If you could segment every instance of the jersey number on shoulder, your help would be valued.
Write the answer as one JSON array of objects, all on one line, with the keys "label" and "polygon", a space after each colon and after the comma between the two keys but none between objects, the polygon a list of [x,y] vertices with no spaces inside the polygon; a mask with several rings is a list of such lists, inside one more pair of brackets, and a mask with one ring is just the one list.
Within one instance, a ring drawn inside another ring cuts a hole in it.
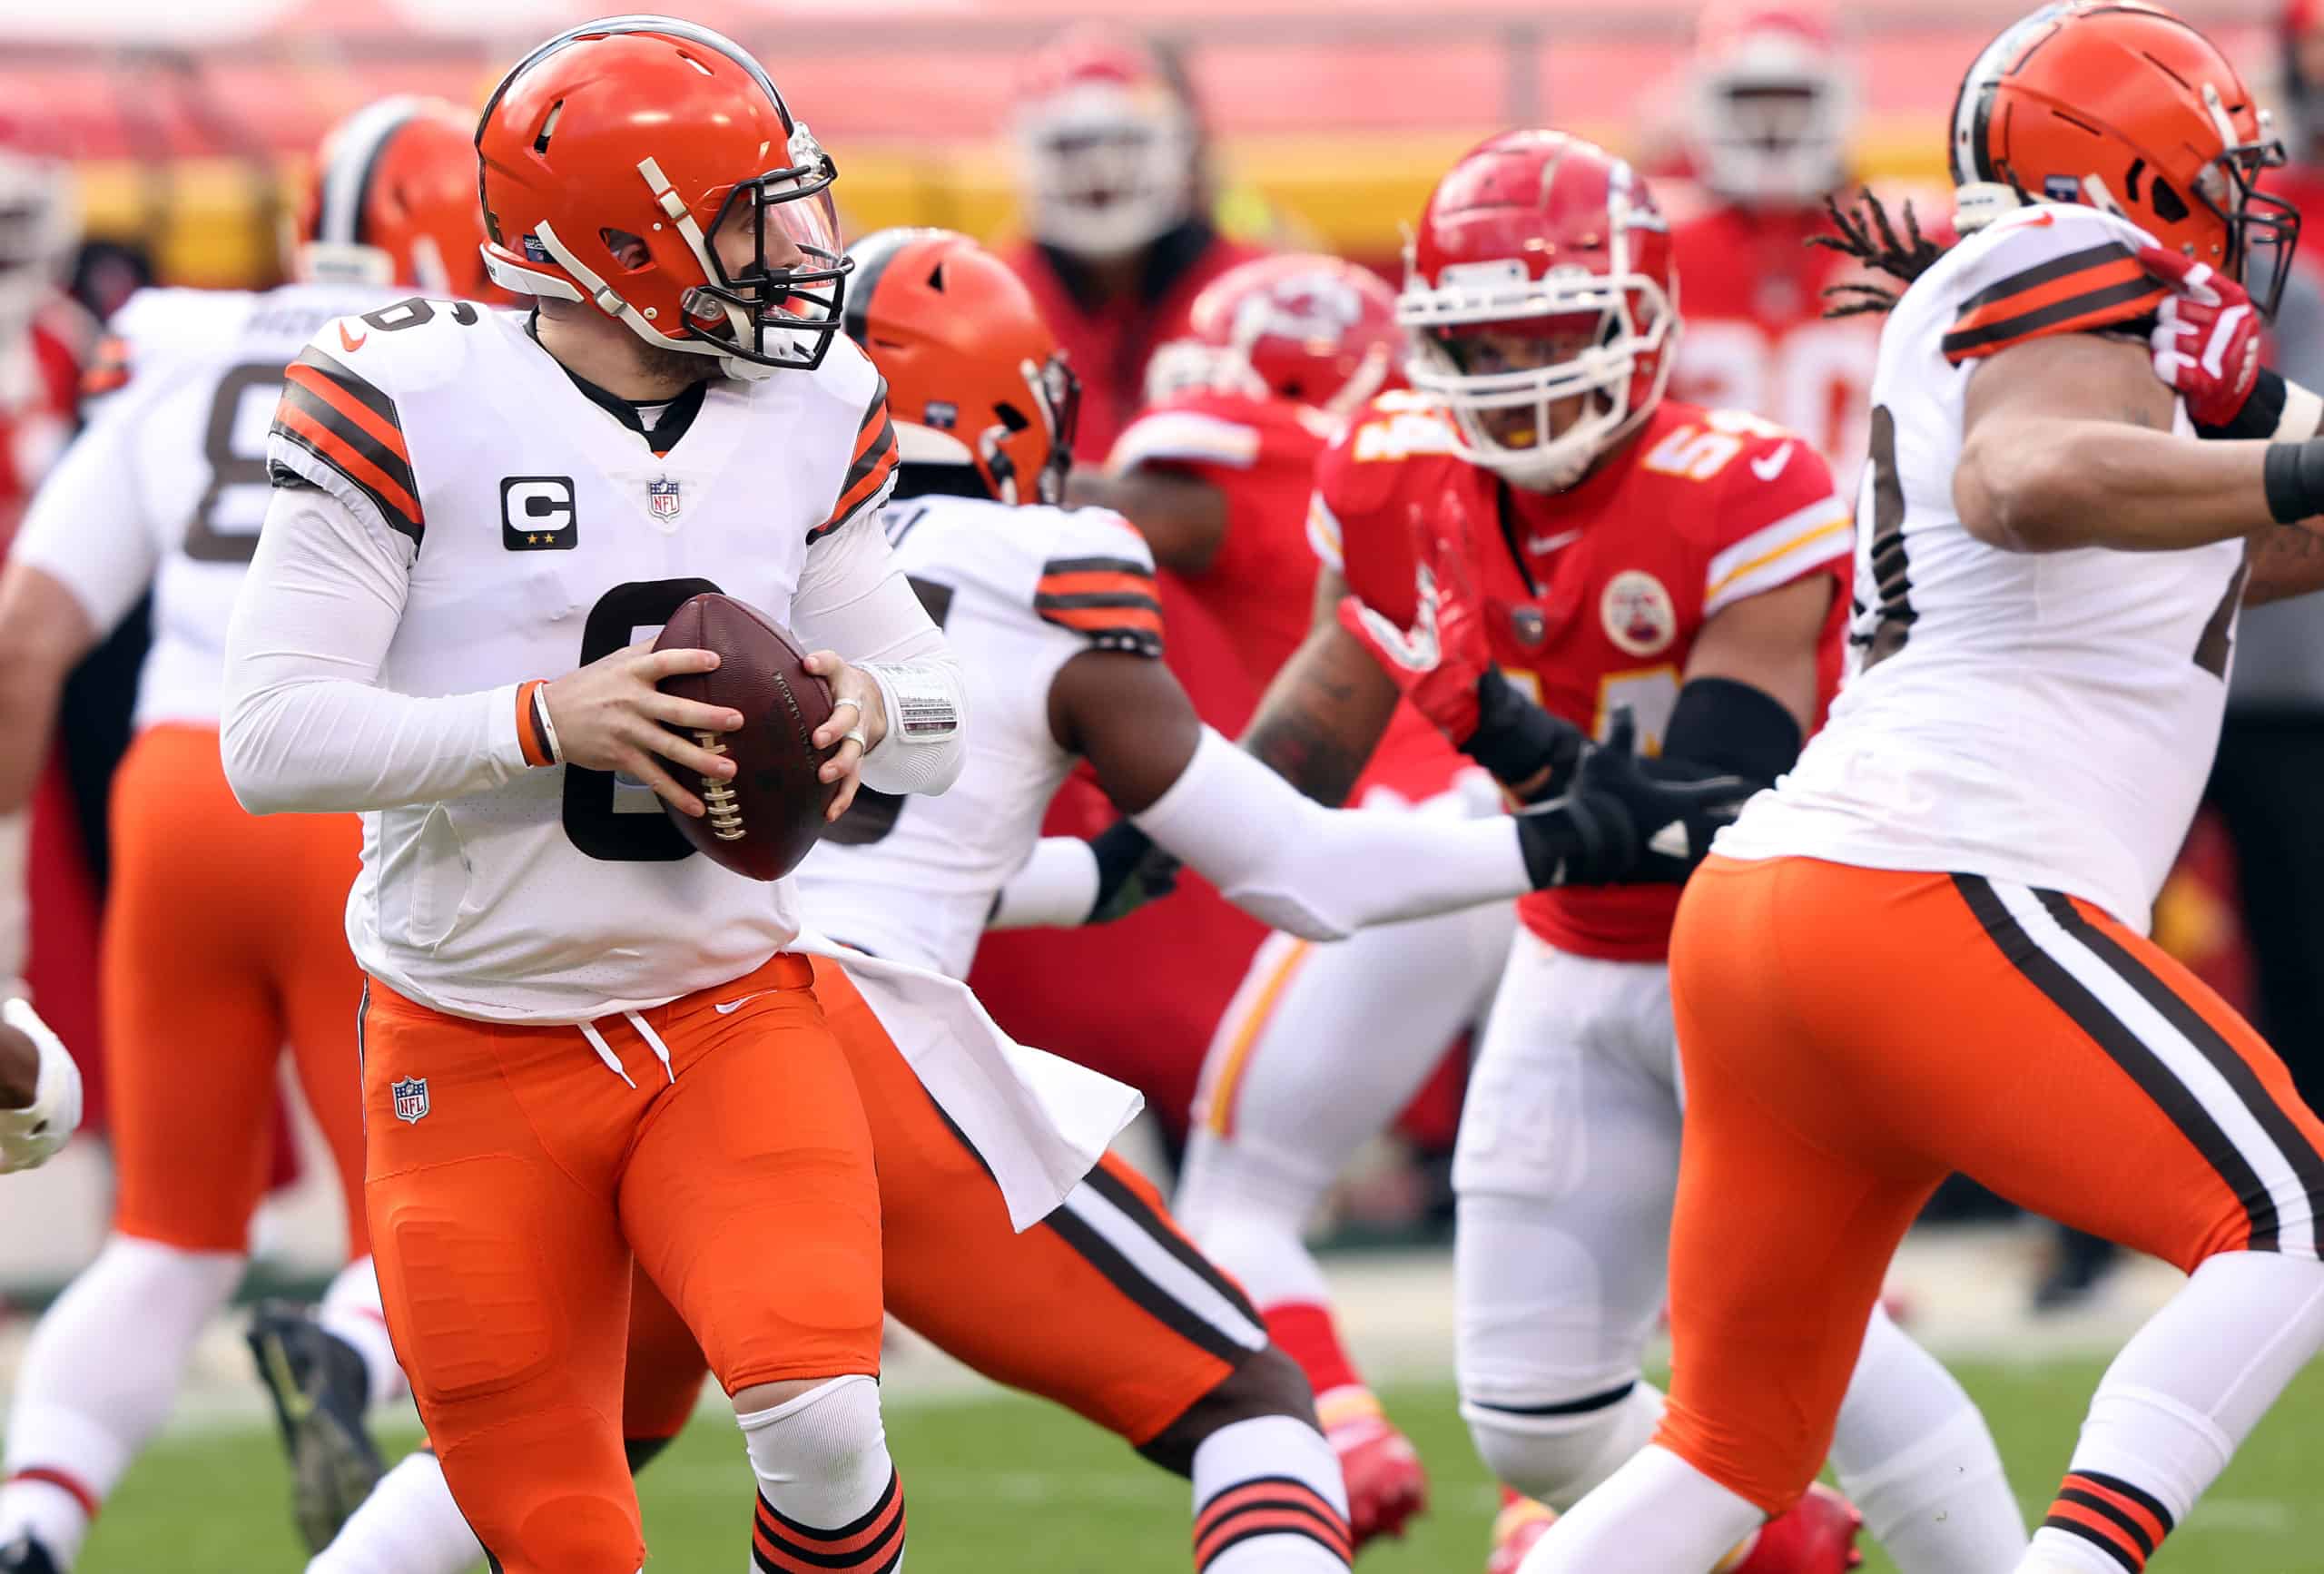
[{"label": "jersey number on shoulder", "polygon": [[[646,784],[615,772],[566,764],[561,819],[569,841],[586,856],[606,861],[676,861],[691,855],[694,850],[664,811],[659,796]],[[720,587],[706,579],[686,578],[622,584],[612,588],[591,607],[585,624],[578,664],[586,665],[651,635],[684,602],[697,595],[720,593]]]},{"label": "jersey number on shoulder", "polygon": [[[906,802],[906,795],[890,794],[861,786],[848,811],[824,832],[824,840],[842,846],[864,846],[878,843],[891,834]],[[954,595],[953,586],[915,576],[907,579],[931,620],[940,628],[946,625]]]},{"label": "jersey number on shoulder", "polygon": [[1725,409],[1709,412],[1702,424],[1690,423],[1675,428],[1649,452],[1642,462],[1647,469],[1698,481],[1712,479],[1743,451],[1747,437],[1787,438],[1784,429],[1747,412]]}]

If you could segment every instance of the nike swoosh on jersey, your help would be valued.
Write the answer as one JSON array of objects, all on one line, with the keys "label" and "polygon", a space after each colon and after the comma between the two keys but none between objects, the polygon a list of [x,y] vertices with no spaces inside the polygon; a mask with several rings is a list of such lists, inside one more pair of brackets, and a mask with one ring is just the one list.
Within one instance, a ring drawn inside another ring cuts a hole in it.
[{"label": "nike swoosh on jersey", "polygon": [[774,991],[758,991],[728,1002],[718,1003],[714,1005],[714,1010],[721,1015],[731,1014],[750,1001]]},{"label": "nike swoosh on jersey", "polygon": [[1525,543],[1526,551],[1537,555],[1544,555],[1557,550],[1581,537],[1583,533],[1581,529],[1576,528],[1548,536],[1529,536]]},{"label": "nike swoosh on jersey", "polygon": [[1788,464],[1795,444],[1787,441],[1773,454],[1763,458],[1755,458],[1750,461],[1750,468],[1757,478],[1764,483],[1773,482]]},{"label": "nike swoosh on jersey", "polygon": [[368,340],[368,333],[351,336],[345,323],[341,321],[336,325],[342,345],[346,350],[352,352],[360,349]]}]

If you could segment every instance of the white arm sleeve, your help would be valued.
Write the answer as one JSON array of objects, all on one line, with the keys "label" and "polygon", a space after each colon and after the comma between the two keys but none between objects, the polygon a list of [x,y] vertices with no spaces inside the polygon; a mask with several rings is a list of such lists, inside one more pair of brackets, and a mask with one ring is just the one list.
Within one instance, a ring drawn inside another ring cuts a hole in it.
[{"label": "white arm sleeve", "polygon": [[894,560],[877,517],[861,514],[811,546],[793,610],[795,631],[812,648],[829,648],[867,673],[879,686],[889,725],[885,735],[862,759],[862,784],[889,793],[942,793],[957,780],[965,759],[965,684],[957,659]]},{"label": "white arm sleeve", "polygon": [[1360,929],[1516,897],[1531,889],[1514,820],[1505,816],[1472,820],[1448,820],[1407,812],[1324,809],[1212,729],[1206,727],[1187,768],[1158,801],[1131,820],[1159,845],[1211,880],[1229,900],[1272,927],[1314,940],[1339,939]]},{"label": "white arm sleeve", "polygon": [[147,589],[158,566],[158,545],[143,516],[139,487],[136,406],[124,404],[125,393],[103,404],[89,426],[69,446],[37,489],[10,553],[13,559],[41,569],[65,585],[101,637],[115,626]]},{"label": "white arm sleeve", "polygon": [[1043,927],[1072,928],[1088,922],[1101,888],[1101,873],[1089,842],[1078,837],[1056,836],[1040,838],[1026,862],[1000,890],[986,926],[989,930]]},{"label": "white arm sleeve", "polygon": [[459,797],[500,784],[527,768],[517,731],[516,684],[448,697],[418,698],[380,688],[378,676],[404,608],[415,545],[364,522],[330,494],[301,486],[275,492],[227,635],[222,743],[227,776],[239,800],[251,812],[360,811]]}]

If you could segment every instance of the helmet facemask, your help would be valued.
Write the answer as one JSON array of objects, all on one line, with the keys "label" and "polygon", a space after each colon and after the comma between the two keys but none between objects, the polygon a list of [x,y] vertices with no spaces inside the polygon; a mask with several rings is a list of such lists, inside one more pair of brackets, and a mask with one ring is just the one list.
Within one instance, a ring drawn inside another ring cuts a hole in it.
[{"label": "helmet facemask", "polygon": [[1074,256],[1099,259],[1127,255],[1149,245],[1187,216],[1193,200],[1194,131],[1187,110],[1158,87],[1138,91],[1111,84],[1086,84],[1028,112],[1019,127],[1019,153],[1029,200],[1031,227],[1038,239]]},{"label": "helmet facemask", "polygon": [[1693,85],[1696,154],[1703,184],[1724,199],[1746,205],[1812,205],[1844,182],[1846,168],[1848,133],[1855,111],[1853,84],[1844,73],[1802,41],[1768,36],[1749,41],[1735,59],[1703,68]]},{"label": "helmet facemask", "polygon": [[[842,326],[846,277],[854,266],[840,242],[838,220],[829,189],[837,176],[833,162],[803,123],[791,136],[791,164],[735,183],[714,218],[708,244],[696,245],[708,280],[687,290],[682,299],[687,334],[723,354],[758,367],[813,369]],[[715,241],[740,214],[752,239],[751,262],[730,271]],[[666,212],[676,199],[671,193],[659,196]]]},{"label": "helmet facemask", "polygon": [[[1061,505],[1078,424],[1080,397],[1079,381],[1061,354],[1054,354],[1042,365],[1026,359],[1018,367],[1028,391],[1029,412],[1011,401],[1000,401],[994,408],[999,424],[988,429],[979,440],[979,458],[994,497],[1004,504]],[[1048,446],[1027,486],[1020,476],[1015,439],[1039,427]]]},{"label": "helmet facemask", "polygon": [[2222,134],[2223,149],[2199,172],[2191,196],[2225,225],[2228,240],[2222,271],[2240,279],[2262,316],[2272,320],[2287,281],[2302,222],[2298,209],[2284,200],[2258,190],[2260,171],[2284,166],[2288,159],[2282,141],[2273,134],[2271,117],[2266,110],[2257,111],[2258,135],[2249,141],[2239,138],[2213,85],[2203,85],[2204,103]]},{"label": "helmet facemask", "polygon": [[[1512,485],[1547,493],[1571,487],[1649,415],[1668,376],[1667,349],[1678,319],[1658,281],[1628,267],[1624,238],[1617,223],[1610,271],[1600,274],[1578,266],[1555,267],[1536,280],[1521,260],[1446,266],[1434,288],[1409,284],[1398,306],[1398,320],[1412,331],[1411,385],[1451,411],[1459,433],[1454,450],[1463,458],[1493,470]],[[1581,342],[1575,351],[1525,369],[1468,370],[1483,358],[1462,347],[1482,330]],[[1650,389],[1636,398],[1641,363],[1654,365]],[[1557,408],[1578,398],[1580,408],[1561,423]]]}]

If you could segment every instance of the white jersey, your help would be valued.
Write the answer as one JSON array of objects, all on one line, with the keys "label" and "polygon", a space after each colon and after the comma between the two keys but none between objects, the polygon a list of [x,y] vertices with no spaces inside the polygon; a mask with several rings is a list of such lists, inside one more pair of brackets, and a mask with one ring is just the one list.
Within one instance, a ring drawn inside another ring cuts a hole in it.
[{"label": "white jersey", "polygon": [[[325,327],[297,359],[266,450],[271,466],[330,495],[362,532],[347,537],[348,566],[275,558],[273,522],[259,559],[268,615],[279,622],[299,612],[297,575],[360,582],[383,604],[385,654],[364,690],[438,702],[430,714],[470,725],[443,753],[483,759],[482,774],[398,776],[463,783],[436,799],[366,811],[362,868],[349,906],[349,940],[368,973],[437,1009],[485,1019],[569,1022],[653,1005],[742,975],[794,939],[800,924],[793,882],[755,883],[694,854],[650,791],[608,772],[548,764],[521,685],[557,676],[653,635],[684,599],[712,590],[738,597],[814,643],[817,604],[861,603],[890,573],[876,514],[892,485],[896,447],[881,379],[852,343],[835,340],[819,369],[701,385],[698,413],[658,456],[637,428],[581,389],[530,335],[524,315],[415,300]],[[380,709],[376,739],[292,741],[389,757],[409,729]],[[229,775],[246,736],[258,723],[229,716]],[[262,707],[266,691],[236,687],[232,704]],[[252,657],[238,626],[230,663]],[[375,615],[353,602],[344,617]]]},{"label": "white jersey", "polygon": [[891,504],[886,520],[893,552],[965,668],[972,728],[960,780],[941,797],[906,799],[865,792],[796,871],[803,895],[818,930],[875,955],[965,978],[996,897],[1033,851],[1049,801],[1077,762],[1052,736],[1048,705],[1052,679],[1068,659],[1093,647],[1161,654],[1153,561],[1144,536],[1110,509],[1019,507],[950,496],[927,496]]},{"label": "white jersey", "polygon": [[1715,850],[1733,859],[1802,855],[1866,867],[1967,872],[2081,896],[2142,933],[2197,805],[2219,738],[2245,550],[2238,539],[2167,554],[2086,549],[2039,554],[2004,551],[1972,537],[1955,514],[1951,487],[1964,442],[1964,398],[1977,355],[2045,331],[2084,331],[2118,326],[2152,310],[2162,290],[2133,261],[2146,235],[2128,222],[2086,207],[2046,204],[2018,211],[1964,241],[1906,291],[1885,328],[1873,391],[1873,446],[1858,503],[1851,670],[1824,726],[1776,788],[1755,798]]},{"label": "white jersey", "polygon": [[100,632],[113,628],[151,587],[152,642],[140,679],[134,723],[217,723],[225,629],[268,504],[266,432],[284,387],[283,368],[325,322],[386,305],[396,293],[374,288],[293,284],[265,292],[155,289],[134,294],[113,317],[92,378],[85,428],[37,492],[13,555],[63,582]]}]

